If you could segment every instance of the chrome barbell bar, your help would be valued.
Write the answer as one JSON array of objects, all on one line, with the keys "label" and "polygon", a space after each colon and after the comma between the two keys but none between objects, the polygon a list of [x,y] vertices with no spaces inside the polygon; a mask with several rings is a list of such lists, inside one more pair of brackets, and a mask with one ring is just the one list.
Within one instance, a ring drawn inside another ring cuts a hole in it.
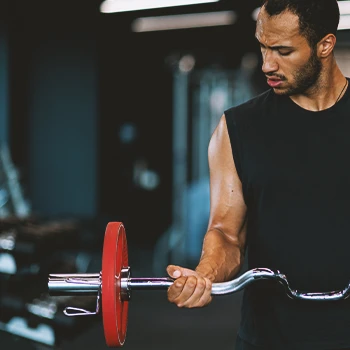
[{"label": "chrome barbell bar", "polygon": [[[350,284],[342,290],[317,293],[303,292],[291,289],[286,276],[279,271],[276,272],[266,268],[258,268],[249,270],[237,278],[230,281],[212,284],[212,295],[224,295],[234,293],[242,290],[247,286],[257,280],[276,280],[284,286],[287,296],[292,299],[311,300],[322,301],[339,300],[348,298],[350,294]],[[99,299],[102,293],[101,273],[97,274],[49,274],[48,287],[50,295],[88,295],[97,293],[97,302],[96,311],[92,312],[82,309],[71,307],[66,308],[64,312],[68,316],[92,315],[99,312]],[[174,283],[174,279],[166,277],[162,278],[132,278],[130,275],[130,267],[122,269],[120,279],[120,288],[121,292],[120,296],[122,301],[130,301],[132,290],[154,290],[167,289]]]}]

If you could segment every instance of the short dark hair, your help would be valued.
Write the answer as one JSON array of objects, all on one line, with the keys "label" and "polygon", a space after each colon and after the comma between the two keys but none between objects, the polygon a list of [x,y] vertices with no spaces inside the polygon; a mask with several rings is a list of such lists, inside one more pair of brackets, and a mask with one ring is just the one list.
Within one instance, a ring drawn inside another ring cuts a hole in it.
[{"label": "short dark hair", "polygon": [[285,11],[289,11],[298,16],[299,20],[300,34],[306,38],[311,47],[315,47],[318,42],[325,36],[328,34],[336,34],[339,23],[340,14],[338,4],[336,0],[263,0],[263,7],[270,16],[274,16],[280,14]]}]

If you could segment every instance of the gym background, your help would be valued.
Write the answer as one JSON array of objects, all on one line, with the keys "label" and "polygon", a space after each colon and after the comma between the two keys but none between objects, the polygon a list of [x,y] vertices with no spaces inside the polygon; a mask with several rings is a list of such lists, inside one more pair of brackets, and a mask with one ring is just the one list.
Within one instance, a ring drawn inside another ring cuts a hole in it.
[{"label": "gym background", "polygon": [[[49,273],[100,273],[105,226],[111,221],[122,221],[126,228],[132,277],[166,276],[165,266],[170,263],[194,267],[199,258],[209,213],[209,191],[207,153],[209,139],[224,109],[245,101],[268,88],[261,72],[260,50],[254,37],[256,12],[260,0],[241,1],[223,0],[211,3],[112,13],[101,13],[102,0],[7,0],[0,1],[0,339],[1,349],[106,349],[101,315],[71,318],[63,315],[63,309],[69,305],[94,311],[97,297],[53,297],[48,294],[47,279]],[[166,301],[166,291],[134,291],[130,302],[128,332],[124,349],[233,349],[240,315],[241,292],[217,298],[205,309],[180,310]],[[338,37],[336,54],[343,72],[350,77],[350,30],[341,30]]]}]

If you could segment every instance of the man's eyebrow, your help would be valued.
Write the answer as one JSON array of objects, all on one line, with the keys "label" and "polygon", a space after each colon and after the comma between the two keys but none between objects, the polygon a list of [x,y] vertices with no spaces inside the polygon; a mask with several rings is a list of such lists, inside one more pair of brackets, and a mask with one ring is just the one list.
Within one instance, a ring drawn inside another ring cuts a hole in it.
[{"label": "man's eyebrow", "polygon": [[271,46],[267,46],[260,42],[258,38],[256,37],[255,37],[256,39],[262,47],[266,47],[271,49],[273,50],[288,49],[292,49],[295,47],[291,46],[279,45]]}]

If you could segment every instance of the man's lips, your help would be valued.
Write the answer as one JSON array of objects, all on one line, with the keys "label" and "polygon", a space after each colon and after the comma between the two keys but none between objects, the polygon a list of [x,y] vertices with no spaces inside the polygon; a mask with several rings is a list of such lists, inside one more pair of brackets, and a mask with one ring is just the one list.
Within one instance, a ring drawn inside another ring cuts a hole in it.
[{"label": "man's lips", "polygon": [[267,77],[267,81],[268,85],[272,87],[276,87],[282,84],[282,80],[278,78],[271,78]]}]

